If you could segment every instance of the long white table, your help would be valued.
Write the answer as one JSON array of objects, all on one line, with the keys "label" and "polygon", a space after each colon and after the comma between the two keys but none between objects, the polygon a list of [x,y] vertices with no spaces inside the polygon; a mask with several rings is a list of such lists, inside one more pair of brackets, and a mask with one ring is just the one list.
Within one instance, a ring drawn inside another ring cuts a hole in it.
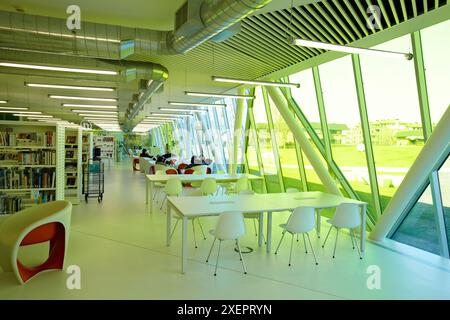
[{"label": "long white table", "polygon": [[[242,177],[246,176],[250,182],[250,180],[260,180],[264,177],[250,174],[180,174],[176,175],[146,175],[146,204],[149,204],[149,199],[154,191],[154,187],[155,183],[166,183],[168,179],[176,177],[183,183],[196,182],[200,182],[208,178],[215,178],[218,184],[222,183],[235,182]],[[153,211],[153,201],[150,201],[149,209],[151,214]]]},{"label": "long white table", "polygon": [[[267,252],[271,251],[272,217],[272,213],[292,210],[300,206],[310,206],[316,208],[317,218],[316,230],[319,238],[320,235],[321,209],[337,207],[340,203],[349,202],[357,204],[361,206],[362,227],[360,229],[360,235],[361,251],[364,255],[365,248],[366,228],[366,211],[367,203],[331,194],[320,192],[301,192],[299,193],[279,193],[244,195],[233,195],[186,197],[168,197],[167,228],[167,246],[170,246],[171,242],[170,235],[172,227],[172,213],[179,215],[182,219],[182,237],[181,270],[185,274],[188,252],[188,219],[193,217],[216,216],[223,212],[238,211],[248,213],[258,213],[262,214],[267,211]],[[259,245],[262,246],[262,239],[263,219],[260,219],[259,230]]]}]

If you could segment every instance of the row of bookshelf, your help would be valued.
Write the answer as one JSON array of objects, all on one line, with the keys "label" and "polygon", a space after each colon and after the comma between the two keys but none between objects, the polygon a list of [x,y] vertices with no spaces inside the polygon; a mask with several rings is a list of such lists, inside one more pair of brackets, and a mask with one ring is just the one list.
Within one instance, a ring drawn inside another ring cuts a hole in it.
[{"label": "row of bookshelf", "polygon": [[13,128],[2,128],[0,135],[0,146],[4,146],[13,147],[17,146],[20,147],[55,147],[56,141],[55,132],[51,131],[41,132],[13,132]]},{"label": "row of bookshelf", "polygon": [[0,165],[56,165],[56,150],[33,150],[35,151],[27,150],[22,151],[16,150],[10,151],[0,150]]},{"label": "row of bookshelf", "polygon": [[22,197],[13,195],[13,196],[9,195],[5,193],[0,193],[0,215],[11,214],[12,214],[19,211],[23,209]]},{"label": "row of bookshelf", "polygon": [[20,189],[43,188],[55,188],[56,172],[55,168],[10,168],[6,169],[0,169],[0,189]]}]

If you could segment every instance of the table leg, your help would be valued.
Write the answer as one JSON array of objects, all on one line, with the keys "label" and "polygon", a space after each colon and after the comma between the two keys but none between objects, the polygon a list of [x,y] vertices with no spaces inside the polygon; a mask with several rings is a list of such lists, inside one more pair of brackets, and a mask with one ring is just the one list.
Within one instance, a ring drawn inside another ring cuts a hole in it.
[{"label": "table leg", "polygon": [[272,212],[268,212],[267,227],[267,251],[269,254],[271,250],[271,246],[272,228]]},{"label": "table leg", "polygon": [[151,180],[149,183],[150,187],[150,203],[149,207],[150,213],[153,213],[153,202],[154,204],[153,198],[154,188],[154,184]]},{"label": "table leg", "polygon": [[185,273],[187,261],[188,249],[187,242],[188,224],[188,220],[187,218],[183,216],[182,227],[182,263],[181,270],[183,274]]},{"label": "table leg", "polygon": [[170,246],[171,244],[171,236],[170,238],[172,226],[171,225],[172,210],[172,206],[170,202],[168,200],[167,207],[167,227],[166,231],[167,233],[166,238],[166,242],[167,246]]},{"label": "table leg", "polygon": [[258,234],[258,243],[259,247],[261,247],[263,242],[263,222],[264,216],[263,212],[261,212],[258,221],[259,219]]},{"label": "table leg", "polygon": [[317,237],[320,238],[321,234],[321,209],[316,209],[316,227]]},{"label": "table leg", "polygon": [[362,216],[362,223],[361,228],[360,243],[361,253],[364,257],[365,249],[366,230],[366,205],[363,205],[361,212]]},{"label": "table leg", "polygon": [[149,181],[146,177],[146,204],[148,204],[149,194]]}]

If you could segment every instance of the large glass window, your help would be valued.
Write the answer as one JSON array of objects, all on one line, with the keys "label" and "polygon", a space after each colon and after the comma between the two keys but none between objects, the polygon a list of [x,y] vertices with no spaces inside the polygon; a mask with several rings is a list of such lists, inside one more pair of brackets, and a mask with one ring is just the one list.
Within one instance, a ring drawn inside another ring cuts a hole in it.
[{"label": "large glass window", "polygon": [[270,108],[272,116],[274,128],[274,133],[278,148],[278,152],[280,160],[285,188],[296,188],[301,190],[301,186],[300,175],[296,153],[295,142],[293,134],[279,112],[269,95]]},{"label": "large glass window", "polygon": [[427,187],[417,202],[412,208],[393,235],[392,239],[405,244],[430,252],[440,255],[440,251],[438,235],[432,198],[430,185]]},{"label": "large glass window", "polygon": [[[420,151],[424,143],[413,61],[393,59],[376,56],[361,55],[361,62],[372,141],[382,205],[384,209],[395,192]],[[410,36],[408,35],[375,47],[375,49],[402,52],[411,52],[411,43]]]},{"label": "large glass window", "polygon": [[294,83],[300,83],[300,87],[291,89],[292,96],[308,120],[309,121],[320,138],[323,139],[321,126],[320,125],[320,119],[314,82],[313,78],[312,69],[309,69],[289,76],[289,80]]},{"label": "large glass window", "polygon": [[450,47],[448,44],[448,39],[450,39],[450,20],[425,29],[421,31],[425,66],[431,117],[433,124],[437,123],[450,104],[450,92],[448,84],[450,83],[450,64],[448,60],[450,56]]},{"label": "large glass window", "polygon": [[319,68],[326,114],[333,158],[340,168],[342,172],[353,188],[363,200],[369,203],[369,207],[373,210],[373,202],[371,193],[369,176],[361,127],[359,109],[355,85],[351,55],[322,65]]},{"label": "large glass window", "polygon": [[268,192],[279,192],[280,190],[274,156],[271,142],[271,138],[265,106],[261,88],[257,87],[255,90],[255,97],[253,107],[253,112],[255,120],[255,125],[258,137],[264,173],[267,184]]}]

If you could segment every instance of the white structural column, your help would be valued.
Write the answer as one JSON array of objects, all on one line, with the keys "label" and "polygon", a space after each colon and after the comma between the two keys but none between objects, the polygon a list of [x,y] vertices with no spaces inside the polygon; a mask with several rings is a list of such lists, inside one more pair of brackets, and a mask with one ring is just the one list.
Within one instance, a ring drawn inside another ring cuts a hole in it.
[{"label": "white structural column", "polygon": [[268,92],[275,104],[284,120],[293,134],[295,139],[297,140],[304,153],[310,162],[315,171],[328,192],[337,195],[342,195],[336,183],[322,162],[319,156],[314,149],[300,126],[295,119],[294,115],[290,111],[287,102],[279,88],[273,87],[267,87]]},{"label": "white structural column", "polygon": [[[235,114],[235,118],[233,136],[233,149],[230,166],[229,167],[229,174],[233,174],[237,173],[237,165],[240,147],[242,139],[242,130],[245,111],[245,105],[246,103],[244,99],[237,99],[237,106]],[[245,88],[238,88],[238,95],[245,95]]]},{"label": "white structural column", "polygon": [[370,239],[377,241],[383,240],[398,221],[410,203],[413,197],[417,197],[418,189],[429,177],[430,172],[436,168],[443,156],[448,154],[450,147],[450,108],[448,108],[437,125],[434,129],[432,134],[424,146],[397,190],[394,196],[390,201],[383,214],[370,235]]}]

